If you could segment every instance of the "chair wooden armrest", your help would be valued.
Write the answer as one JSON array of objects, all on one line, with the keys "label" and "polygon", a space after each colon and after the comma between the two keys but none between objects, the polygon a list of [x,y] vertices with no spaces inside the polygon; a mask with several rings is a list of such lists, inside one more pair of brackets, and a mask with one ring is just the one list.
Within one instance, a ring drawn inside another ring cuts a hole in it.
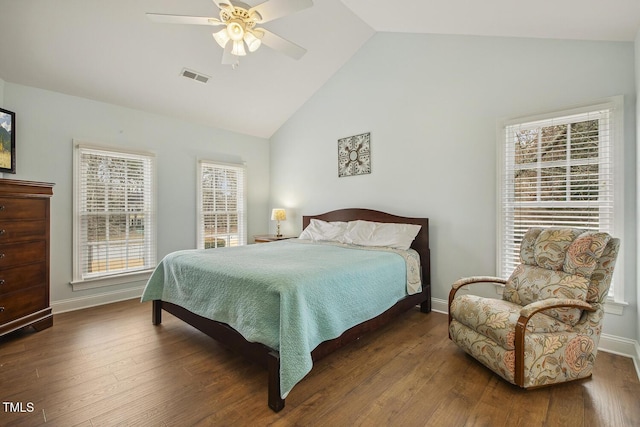
[{"label": "chair wooden armrest", "polygon": [[502,278],[490,276],[473,276],[459,279],[452,284],[452,289],[458,289],[463,286],[475,283],[493,283],[506,284],[507,280]]},{"label": "chair wooden armrest", "polygon": [[515,360],[514,380],[516,384],[521,387],[524,385],[524,362],[525,338],[526,326],[528,322],[536,313],[553,308],[576,308],[589,311],[595,311],[595,308],[590,304],[584,301],[576,299],[565,299],[552,298],[534,302],[523,307],[520,312],[520,316],[515,327],[515,351],[516,355]]},{"label": "chair wooden armrest", "polygon": [[452,284],[452,286],[449,297],[449,307],[452,301],[455,296],[456,292],[463,287],[471,284],[480,283],[489,283],[506,284],[507,280],[502,278],[490,276],[473,276],[459,279]]}]

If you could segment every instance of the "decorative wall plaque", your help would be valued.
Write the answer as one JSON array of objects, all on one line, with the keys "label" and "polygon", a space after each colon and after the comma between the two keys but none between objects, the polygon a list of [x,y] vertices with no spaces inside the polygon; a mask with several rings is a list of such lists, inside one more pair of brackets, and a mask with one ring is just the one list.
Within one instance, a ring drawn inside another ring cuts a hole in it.
[{"label": "decorative wall plaque", "polygon": [[365,134],[356,135],[344,138],[338,140],[338,176],[341,177],[365,174],[371,174],[370,143],[370,133],[363,133]]}]

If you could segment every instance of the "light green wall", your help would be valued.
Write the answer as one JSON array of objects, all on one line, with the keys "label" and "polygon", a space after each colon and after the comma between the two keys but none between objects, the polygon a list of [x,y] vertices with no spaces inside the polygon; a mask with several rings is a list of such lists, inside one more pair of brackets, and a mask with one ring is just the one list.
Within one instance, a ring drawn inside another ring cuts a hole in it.
[{"label": "light green wall", "polygon": [[267,140],[192,124],[179,120],[85,99],[6,82],[4,86],[4,107],[16,112],[17,175],[4,174],[6,178],[51,182],[55,183],[51,212],[51,299],[53,304],[76,299],[85,299],[91,304],[91,295],[120,291],[144,285],[140,282],[73,293],[69,284],[72,277],[72,203],[73,151],[72,140],[77,139],[99,144],[155,152],[157,161],[158,240],[158,259],[172,251],[196,247],[196,165],[199,158],[235,163],[246,162],[248,177],[248,234],[264,233],[268,226],[269,144]]},{"label": "light green wall", "polygon": [[[624,260],[625,296],[630,303],[623,316],[607,315],[604,332],[632,339],[637,337],[636,279],[635,104],[634,43],[600,42],[415,34],[377,33],[271,138],[271,184],[272,204],[289,208],[295,221],[286,221],[286,233],[299,231],[301,215],[348,207],[367,207],[404,215],[430,217],[433,297],[444,302],[453,281],[462,276],[495,274],[496,256],[497,123],[502,118],[510,118],[563,109],[623,94],[625,102],[625,211]],[[337,178],[337,139],[371,131],[372,174]]]}]

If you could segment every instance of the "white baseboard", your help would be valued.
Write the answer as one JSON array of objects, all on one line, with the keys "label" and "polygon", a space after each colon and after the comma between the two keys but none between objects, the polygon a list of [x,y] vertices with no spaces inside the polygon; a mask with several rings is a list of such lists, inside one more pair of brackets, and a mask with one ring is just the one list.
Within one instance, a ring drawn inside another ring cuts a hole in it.
[{"label": "white baseboard", "polygon": [[640,343],[634,340],[606,334],[601,334],[598,350],[623,356],[632,358],[638,378],[640,379]]},{"label": "white baseboard", "polygon": [[448,301],[446,300],[439,299],[435,298],[431,298],[432,311],[439,312],[439,313],[448,314]]},{"label": "white baseboard", "polygon": [[91,295],[59,301],[55,301],[51,303],[52,310],[54,314],[58,314],[70,311],[78,310],[92,307],[141,297],[144,286],[122,290]]},{"label": "white baseboard", "polygon": [[[598,350],[615,354],[631,358],[633,361],[639,379],[640,377],[640,343],[637,341],[625,338],[607,334],[602,334],[599,343]],[[436,298],[432,298],[432,311],[448,314],[448,301]]]}]

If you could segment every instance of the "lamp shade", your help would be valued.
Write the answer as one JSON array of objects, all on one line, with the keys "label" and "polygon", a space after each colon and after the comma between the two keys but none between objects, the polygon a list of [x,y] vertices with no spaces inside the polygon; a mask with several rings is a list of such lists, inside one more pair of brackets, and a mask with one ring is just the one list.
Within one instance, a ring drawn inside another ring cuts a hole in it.
[{"label": "lamp shade", "polygon": [[227,32],[226,28],[223,29],[218,32],[214,33],[213,32],[213,37],[219,45],[223,48],[225,48],[226,44],[231,40]]},{"label": "lamp shade", "polygon": [[246,42],[250,52],[254,52],[259,48],[261,44],[261,40],[257,37],[256,38],[256,34],[251,31],[247,31],[244,36],[244,41]]},{"label": "lamp shade", "polygon": [[275,220],[279,221],[286,220],[286,212],[284,209],[278,208],[277,209],[273,209],[271,215],[271,220]]}]

